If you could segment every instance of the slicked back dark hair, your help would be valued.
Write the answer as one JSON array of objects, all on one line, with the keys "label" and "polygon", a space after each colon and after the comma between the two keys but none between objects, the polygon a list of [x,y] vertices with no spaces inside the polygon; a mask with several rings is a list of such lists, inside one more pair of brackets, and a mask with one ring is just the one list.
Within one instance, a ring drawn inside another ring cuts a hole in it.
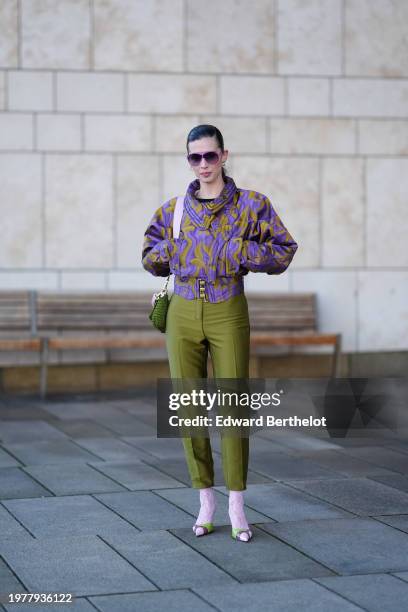
[{"label": "slicked back dark hair", "polygon": [[[224,152],[224,140],[222,135],[220,131],[216,126],[208,124],[201,124],[191,129],[187,137],[186,148],[188,154],[189,152],[188,144],[193,141],[198,140],[204,137],[215,137],[222,152]],[[224,167],[222,169],[222,175],[225,180],[226,174]]]}]

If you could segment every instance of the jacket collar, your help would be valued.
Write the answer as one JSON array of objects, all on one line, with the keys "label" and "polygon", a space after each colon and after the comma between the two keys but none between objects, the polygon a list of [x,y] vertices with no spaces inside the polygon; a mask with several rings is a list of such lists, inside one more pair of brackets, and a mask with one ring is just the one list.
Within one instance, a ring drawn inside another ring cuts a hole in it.
[{"label": "jacket collar", "polygon": [[234,180],[227,175],[224,180],[225,184],[219,196],[211,202],[200,202],[194,194],[200,187],[200,182],[197,178],[189,184],[184,201],[184,205],[191,219],[196,226],[203,229],[208,229],[215,214],[225,207],[229,207],[233,205],[234,198],[237,188]]}]

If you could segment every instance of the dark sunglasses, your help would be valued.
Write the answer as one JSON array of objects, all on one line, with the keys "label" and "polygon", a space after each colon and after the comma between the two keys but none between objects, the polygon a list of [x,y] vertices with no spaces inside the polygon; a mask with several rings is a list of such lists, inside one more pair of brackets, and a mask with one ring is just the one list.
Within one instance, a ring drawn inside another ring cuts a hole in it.
[{"label": "dark sunglasses", "polygon": [[198,166],[201,162],[203,157],[207,163],[214,165],[220,160],[220,156],[217,152],[213,151],[209,151],[202,154],[198,153],[192,153],[186,156],[189,163],[193,166]]}]

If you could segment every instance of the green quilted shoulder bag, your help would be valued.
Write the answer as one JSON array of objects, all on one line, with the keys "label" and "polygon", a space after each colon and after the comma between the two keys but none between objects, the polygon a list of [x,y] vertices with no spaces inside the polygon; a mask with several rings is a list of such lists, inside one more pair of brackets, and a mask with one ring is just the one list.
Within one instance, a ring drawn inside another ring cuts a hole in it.
[{"label": "green quilted shoulder bag", "polygon": [[[153,307],[149,315],[149,318],[152,322],[153,326],[164,334],[166,330],[166,325],[167,313],[170,301],[167,290],[167,288],[171,273],[170,273],[165,282],[164,286],[160,292],[153,294],[152,303]],[[176,238],[179,236],[180,227],[184,201],[184,196],[179,196],[176,203],[173,220],[173,237]]]}]

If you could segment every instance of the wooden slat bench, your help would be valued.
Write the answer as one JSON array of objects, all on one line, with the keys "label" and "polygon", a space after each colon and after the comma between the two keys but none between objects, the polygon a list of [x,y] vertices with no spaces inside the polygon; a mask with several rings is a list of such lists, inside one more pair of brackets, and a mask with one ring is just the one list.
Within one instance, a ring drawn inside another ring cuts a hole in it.
[{"label": "wooden slat bench", "polygon": [[[25,347],[24,342],[35,342],[35,350],[40,350],[41,375],[40,390],[42,398],[46,396],[49,354],[51,350],[122,349],[148,349],[165,347],[165,336],[153,328],[148,316],[151,309],[151,292],[59,292],[41,291],[37,292],[26,292],[25,296],[11,292],[0,301],[0,311],[3,307],[3,319],[12,318],[12,307],[16,312],[15,317],[21,327],[15,321],[15,331],[29,332],[30,338],[20,338],[22,351]],[[339,361],[341,346],[341,334],[318,333],[317,328],[316,295],[309,293],[283,293],[271,294],[246,292],[251,322],[251,347],[268,346],[332,345],[334,349],[332,371],[334,377],[339,376]],[[20,350],[18,344],[11,344],[9,349]],[[18,342],[16,337],[11,342]]]},{"label": "wooden slat bench", "polygon": [[41,344],[41,342],[37,335],[35,327],[35,296],[32,291],[26,290],[6,291],[4,290],[0,292],[0,351],[32,351],[39,352]]},{"label": "wooden slat bench", "polygon": [[319,345],[333,345],[332,376],[339,377],[341,345],[341,333],[324,333],[318,332],[316,295],[312,293],[280,293],[270,294],[251,292],[246,292],[250,317],[251,333],[251,347],[266,346],[296,346]]}]

